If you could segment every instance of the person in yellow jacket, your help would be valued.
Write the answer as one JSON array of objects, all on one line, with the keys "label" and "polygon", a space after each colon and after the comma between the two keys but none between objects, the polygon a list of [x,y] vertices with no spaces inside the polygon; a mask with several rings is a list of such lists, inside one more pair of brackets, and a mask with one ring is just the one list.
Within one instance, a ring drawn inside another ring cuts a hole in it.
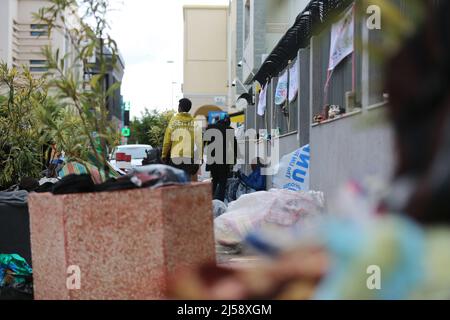
[{"label": "person in yellow jacket", "polygon": [[[201,132],[199,133],[194,119],[189,112],[192,106],[192,102],[188,99],[184,98],[179,101],[178,112],[170,121],[165,133],[162,154],[161,158],[163,163],[167,164],[176,168],[184,170],[189,175],[195,177],[199,169],[199,159],[201,159],[201,141],[202,141]],[[196,141],[200,141],[200,145],[198,145]]]}]

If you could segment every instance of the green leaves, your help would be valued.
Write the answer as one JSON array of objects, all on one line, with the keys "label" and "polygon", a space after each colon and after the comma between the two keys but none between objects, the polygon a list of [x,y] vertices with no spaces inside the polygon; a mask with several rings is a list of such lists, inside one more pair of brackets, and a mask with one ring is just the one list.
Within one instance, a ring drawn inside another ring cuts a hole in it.
[{"label": "green leaves", "polygon": [[[64,150],[69,156],[79,158],[90,152],[95,154],[96,162],[106,165],[107,157],[107,148],[111,149],[118,140],[118,134],[110,122],[107,105],[108,97],[112,96],[120,88],[120,83],[115,83],[106,90],[105,78],[107,74],[115,69],[118,61],[117,43],[107,34],[108,27],[107,16],[110,1],[104,0],[49,0],[47,8],[41,9],[35,17],[41,21],[45,21],[52,29],[56,29],[68,35],[72,46],[72,52],[61,58],[59,50],[53,51],[48,47],[44,52],[49,62],[49,69],[55,75],[49,83],[52,88],[56,89],[58,99],[67,103],[79,118],[77,139],[65,134],[62,127],[54,132],[62,141],[61,143],[65,145]],[[71,25],[63,17],[68,11],[72,13],[73,20]],[[67,125],[65,131],[76,131],[73,126]],[[55,123],[49,122],[46,127],[55,128]],[[91,136],[94,131],[98,134],[96,140]],[[82,152],[80,145],[84,147],[86,152]],[[96,147],[100,144],[101,148]]]},{"label": "green leaves", "polygon": [[[89,153],[94,153],[97,164],[106,164],[108,150],[120,142],[120,134],[109,120],[106,97],[113,96],[120,86],[117,82],[104,91],[106,75],[114,70],[118,61],[117,43],[107,34],[108,24],[106,18],[110,2],[103,0],[47,0],[47,7],[40,9],[33,17],[36,23],[48,25],[49,34],[57,30],[68,36],[71,49],[63,54],[60,49],[53,50],[49,45],[41,50],[47,61],[49,72],[43,77],[39,79],[33,77],[26,67],[9,69],[5,64],[0,64],[0,86],[5,88],[4,95],[0,97],[0,187],[5,187],[17,183],[23,176],[39,177],[42,169],[42,147],[51,141],[56,143],[58,151],[64,151],[68,158],[89,162]],[[71,19],[64,19],[65,13],[71,13]],[[95,140],[92,132],[97,132]]]},{"label": "green leaves", "polygon": [[147,108],[142,114],[139,119],[134,119],[131,123],[131,135],[129,140],[131,144],[132,143],[151,144],[153,147],[162,146],[163,142],[164,134],[170,120],[175,113],[174,111],[166,111],[162,112],[155,110],[149,111]]},{"label": "green leaves", "polygon": [[8,187],[19,182],[22,177],[34,177],[38,178],[42,169],[40,148],[41,138],[36,112],[40,105],[42,105],[47,98],[46,90],[43,79],[34,79],[26,67],[22,72],[15,68],[10,69],[4,64],[0,64],[0,86],[7,88],[5,96],[1,96],[0,104],[0,190]]}]

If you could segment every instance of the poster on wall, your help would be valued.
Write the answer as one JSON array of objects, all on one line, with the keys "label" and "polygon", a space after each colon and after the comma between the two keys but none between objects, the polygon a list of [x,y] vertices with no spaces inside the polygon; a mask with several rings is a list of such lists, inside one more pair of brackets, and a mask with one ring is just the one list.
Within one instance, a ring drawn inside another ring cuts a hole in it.
[{"label": "poster on wall", "polygon": [[336,23],[332,25],[331,33],[330,54],[329,66],[328,70],[332,71],[349,55],[353,53],[354,49],[354,6],[352,6],[345,14],[343,18]]},{"label": "poster on wall", "polygon": [[264,116],[266,108],[267,94],[267,89],[268,85],[266,84],[261,90],[259,96],[257,114],[260,116]]},{"label": "poster on wall", "polygon": [[278,165],[277,172],[273,179],[273,187],[279,189],[285,189],[295,191],[309,191],[310,187],[309,183],[310,159],[310,146],[307,145],[283,157]]},{"label": "poster on wall", "polygon": [[[298,94],[299,88],[299,65],[298,60],[290,67],[289,76],[289,102],[292,103],[296,98]],[[284,104],[286,102],[288,91],[288,74],[287,69],[279,78],[276,90],[275,97],[275,104],[279,106]]]}]

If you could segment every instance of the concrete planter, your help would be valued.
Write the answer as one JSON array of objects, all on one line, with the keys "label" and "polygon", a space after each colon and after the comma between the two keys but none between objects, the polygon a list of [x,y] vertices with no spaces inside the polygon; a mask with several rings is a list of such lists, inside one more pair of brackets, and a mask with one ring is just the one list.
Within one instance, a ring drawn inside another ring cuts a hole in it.
[{"label": "concrete planter", "polygon": [[[31,238],[35,299],[41,300],[54,299],[60,300],[97,299],[164,299],[168,278],[179,270],[202,262],[215,260],[215,252],[210,184],[199,183],[190,185],[169,187],[158,189],[145,189],[110,192],[55,196],[51,194],[30,194],[29,202]],[[69,266],[77,266],[81,272],[81,289],[69,290],[67,284]]]}]

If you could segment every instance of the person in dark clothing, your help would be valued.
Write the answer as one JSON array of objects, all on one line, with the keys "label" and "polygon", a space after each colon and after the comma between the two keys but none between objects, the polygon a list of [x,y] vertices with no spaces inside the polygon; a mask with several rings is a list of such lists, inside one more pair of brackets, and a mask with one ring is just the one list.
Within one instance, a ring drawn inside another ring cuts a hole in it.
[{"label": "person in dark clothing", "polygon": [[260,159],[259,158],[254,161],[255,162],[251,165],[252,169],[251,175],[247,176],[239,171],[238,176],[241,182],[246,186],[256,191],[262,191],[266,190],[266,181],[265,176],[263,176],[261,171],[262,167],[263,167]]},{"label": "person in dark clothing", "polygon": [[211,172],[212,182],[212,190],[214,199],[217,200],[224,201],[228,178],[232,170],[232,167],[236,164],[237,154],[237,141],[234,134],[234,130],[230,125],[231,123],[229,115],[224,114],[215,119],[214,118],[214,123],[208,126],[205,132],[205,145],[207,149],[207,161],[206,170]]}]

